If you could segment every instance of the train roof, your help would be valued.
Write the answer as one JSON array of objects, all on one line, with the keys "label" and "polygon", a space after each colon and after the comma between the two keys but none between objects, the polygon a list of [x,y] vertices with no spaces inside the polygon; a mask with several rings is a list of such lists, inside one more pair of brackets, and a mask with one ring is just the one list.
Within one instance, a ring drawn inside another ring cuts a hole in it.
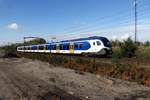
[{"label": "train roof", "polygon": [[95,36],[91,37],[85,38],[74,39],[70,40],[59,41],[61,42],[65,42],[78,41],[87,40],[100,39],[98,40],[107,39],[105,37]]},{"label": "train roof", "polygon": [[[89,40],[97,39],[101,40],[108,39],[106,37],[94,36],[93,37],[83,38],[75,39],[69,40],[65,40],[57,42],[53,42],[42,44],[36,44],[38,45],[42,45],[53,44],[63,42],[71,42],[76,41]],[[27,45],[30,46],[37,46],[35,45]],[[23,46],[22,45],[22,47],[23,47]]]}]

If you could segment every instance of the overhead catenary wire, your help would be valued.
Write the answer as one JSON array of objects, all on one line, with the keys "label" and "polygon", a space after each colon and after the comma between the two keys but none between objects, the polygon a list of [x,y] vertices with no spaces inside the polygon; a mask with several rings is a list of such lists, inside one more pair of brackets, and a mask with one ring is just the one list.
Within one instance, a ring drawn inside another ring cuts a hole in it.
[{"label": "overhead catenary wire", "polygon": [[[128,14],[129,12],[126,12],[126,11],[128,11],[129,9],[127,9],[123,11],[121,10],[121,11],[118,11],[112,15],[104,16],[99,18],[97,18],[96,23],[102,22],[101,21],[105,21],[104,19],[109,19],[109,18],[112,18],[112,16],[116,16],[117,15],[118,16],[119,13],[119,16],[120,16],[120,13],[125,12],[124,14]],[[76,29],[76,28],[75,29],[73,28],[73,29],[69,29],[69,31],[64,31],[59,33],[70,33],[78,30],[81,30],[89,27],[92,27],[93,25],[91,24],[86,26],[86,27],[81,27]],[[150,2],[149,3],[146,3],[138,8],[146,7],[145,6],[149,6],[150,5]],[[94,23],[94,27],[95,25],[98,25]],[[103,19],[103,20],[100,20],[100,19]],[[130,13],[132,13],[130,12]],[[122,16],[122,15],[121,16]]]},{"label": "overhead catenary wire", "polygon": [[[72,34],[69,34],[69,35],[73,35],[77,33],[77,31],[80,31],[81,30],[82,32],[83,30],[87,30],[88,29],[89,30],[89,28],[92,28],[95,27],[95,24],[93,25],[93,27],[90,26],[89,27],[84,27],[84,29],[81,27],[81,29],[79,30],[71,32]],[[115,20],[113,19],[114,17],[118,17],[118,15],[113,17],[112,16],[107,18],[107,17],[105,17],[108,20],[110,18],[111,20]],[[65,35],[58,34],[62,36],[67,36],[67,34]],[[149,5],[149,3],[146,3],[146,6],[148,6]],[[120,17],[125,15],[119,14]],[[105,22],[105,20],[104,19],[100,21],[104,21]],[[106,25],[106,26],[111,24],[111,23]],[[131,14],[132,12],[130,12]],[[131,17],[132,17],[132,14]],[[130,22],[130,19],[129,19]],[[143,6],[144,7],[144,6]],[[140,8],[140,7],[139,7]],[[142,7],[141,7],[142,8]],[[142,11],[142,10],[141,10]],[[145,11],[145,10],[144,10]],[[129,13],[129,12],[128,12]],[[142,12],[143,13],[143,12]],[[130,17],[129,17],[130,18]],[[132,20],[132,19],[131,20]],[[122,21],[123,22],[123,21]],[[76,32],[76,33],[75,32]]]},{"label": "overhead catenary wire", "polygon": [[[82,31],[78,31],[78,33],[88,32],[89,31],[90,33],[90,31],[94,31],[94,30],[99,28],[100,29],[105,29],[103,28],[108,29],[107,27],[114,24],[111,23],[109,24],[105,24],[104,26],[104,24],[101,26],[93,27],[92,29],[88,29],[88,30],[87,29],[83,31],[82,29]],[[129,25],[132,25],[135,23],[129,21],[133,19],[127,19],[122,21],[120,22],[119,20],[119,24],[116,24],[120,26],[131,24]],[[74,36],[72,35],[76,35],[76,33],[70,33],[69,35]],[[64,37],[68,36],[66,34],[64,35],[58,35],[61,36],[66,36]],[[143,16],[145,15],[140,15]],[[141,21],[143,20],[138,20]]]}]

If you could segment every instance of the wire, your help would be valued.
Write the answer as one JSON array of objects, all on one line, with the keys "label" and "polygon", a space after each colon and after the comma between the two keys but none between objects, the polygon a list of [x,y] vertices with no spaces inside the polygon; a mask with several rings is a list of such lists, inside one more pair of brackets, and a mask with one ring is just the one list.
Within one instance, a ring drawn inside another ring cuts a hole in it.
[{"label": "wire", "polygon": [[[112,25],[112,23],[109,24],[106,23],[106,24],[103,24],[103,26],[101,27],[99,26],[94,27],[87,30],[87,29],[83,31],[83,30],[82,31],[78,31],[78,33],[81,33],[81,32],[88,32],[88,31],[92,31],[93,30],[94,31],[95,29],[98,29],[98,28],[105,28],[105,27],[108,27],[109,25]],[[122,20],[120,24],[117,24],[117,25],[125,25],[129,23],[133,23],[129,21],[133,19],[127,19],[127,20],[123,20],[123,21]],[[74,35],[75,33],[73,33],[68,35]],[[63,36],[67,36],[68,34],[67,35],[63,35]],[[143,17],[144,15],[142,15]],[[62,36],[61,34],[60,36]],[[127,23],[127,22],[129,22]],[[113,20],[114,20],[114,19]],[[120,22],[120,21],[119,22]]]},{"label": "wire", "polygon": [[[66,33],[71,33],[73,32],[73,34],[69,34],[70,35],[76,34],[74,33],[77,32],[75,33],[79,32],[77,31],[82,32],[81,30],[84,30],[82,29],[87,30],[88,28],[88,31],[90,27],[91,28],[96,26],[97,27],[96,25],[98,24],[92,24],[94,25],[90,25],[87,27],[88,26],[80,28],[78,30],[74,30]],[[104,18],[104,19],[99,21],[105,21],[107,20],[103,20],[105,19],[109,20],[107,19],[111,18],[111,20],[115,20],[111,17],[114,15],[109,15],[111,16],[107,18],[106,16],[102,18]],[[147,4],[143,4],[145,5],[138,8],[146,7],[148,4],[149,6],[149,3],[145,3]],[[119,18],[124,15],[119,14],[121,15],[117,16],[119,15],[115,16],[117,20],[118,16]],[[125,12],[128,13],[132,13],[130,12]],[[143,10],[142,8],[141,12]],[[120,12],[122,12],[121,10]],[[97,22],[99,22],[98,20]],[[67,34],[65,34],[67,35],[69,35]],[[63,36],[65,36],[64,34]],[[148,8],[146,8],[146,9],[147,9]],[[145,9],[144,10],[145,12]],[[117,11],[117,13],[118,13],[118,12]],[[125,13],[124,12],[124,14],[125,14]],[[115,13],[115,15],[116,15],[116,14]],[[130,19],[129,18],[129,20],[130,20]],[[107,23],[107,25],[108,25],[108,24]],[[96,28],[94,28],[94,29],[95,29]]]}]

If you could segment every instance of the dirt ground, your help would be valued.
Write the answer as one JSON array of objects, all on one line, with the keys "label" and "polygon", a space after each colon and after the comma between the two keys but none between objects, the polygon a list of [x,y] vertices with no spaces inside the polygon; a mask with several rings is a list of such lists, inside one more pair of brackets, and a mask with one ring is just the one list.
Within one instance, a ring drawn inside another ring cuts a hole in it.
[{"label": "dirt ground", "polygon": [[150,100],[150,87],[146,87],[132,82],[123,81],[123,80],[106,77],[101,77],[101,76],[83,72],[75,71],[76,70],[66,69],[58,66],[54,66],[47,63],[36,60],[34,60],[23,58],[1,58],[0,61],[0,100]]}]

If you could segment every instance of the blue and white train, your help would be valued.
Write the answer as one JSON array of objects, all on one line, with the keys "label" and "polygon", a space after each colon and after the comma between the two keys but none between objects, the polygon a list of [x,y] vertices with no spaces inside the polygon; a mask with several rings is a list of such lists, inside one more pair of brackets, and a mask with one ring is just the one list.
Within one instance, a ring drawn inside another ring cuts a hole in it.
[{"label": "blue and white train", "polygon": [[111,55],[112,53],[112,47],[111,43],[108,39],[104,37],[94,36],[95,37],[84,38],[69,40],[62,41],[58,42],[55,42],[43,44],[36,45],[22,46],[17,47],[17,51],[20,52],[30,52],[47,53],[64,54],[76,54],[89,55],[93,54],[100,55]]}]

